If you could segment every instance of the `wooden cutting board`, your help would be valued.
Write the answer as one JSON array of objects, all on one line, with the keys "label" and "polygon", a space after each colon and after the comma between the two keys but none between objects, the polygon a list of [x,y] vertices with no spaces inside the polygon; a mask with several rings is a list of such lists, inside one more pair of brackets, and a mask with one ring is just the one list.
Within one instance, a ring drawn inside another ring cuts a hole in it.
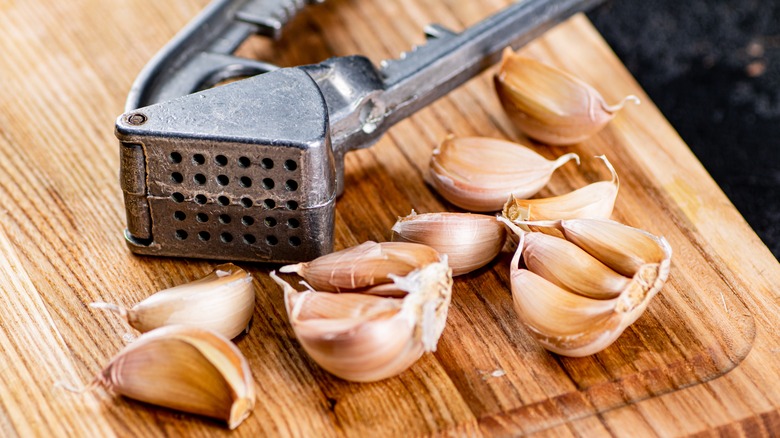
[{"label": "wooden cutting board", "polygon": [[[512,309],[508,278],[508,253],[485,268],[456,280],[448,324],[435,354],[428,354],[401,376],[370,384],[347,383],[326,373],[306,356],[289,327],[280,291],[267,275],[273,266],[244,264],[256,277],[257,304],[251,331],[236,342],[248,358],[260,391],[253,415],[233,433],[239,435],[358,436],[547,434],[557,436],[607,434],[632,435],[675,435],[706,431],[768,434],[780,430],[780,349],[777,307],[780,267],[585,18],[579,15],[528,46],[523,53],[574,73],[599,89],[611,103],[635,93],[643,104],[626,108],[603,132],[587,142],[566,149],[532,145],[547,158],[574,151],[583,157],[583,165],[566,164],[540,195],[560,194],[608,176],[593,155],[606,154],[620,174],[621,188],[613,218],[668,238],[674,251],[670,280],[642,317],[611,347],[592,357],[573,359],[547,353],[523,330]],[[124,213],[117,176],[119,159],[112,126],[136,73],[164,43],[208,2],[204,0],[142,0],[57,2],[0,0],[0,350],[0,428],[4,436],[110,436],[211,435],[226,431],[221,424],[124,399],[96,389],[75,395],[62,387],[85,385],[136,333],[116,317],[88,308],[90,301],[109,301],[129,306],[156,291],[197,278],[215,266],[207,261],[132,256],[123,243]],[[506,138],[532,144],[512,128],[493,93],[490,71],[393,128],[376,146],[346,156],[345,194],[337,201],[336,246],[341,249],[368,240],[387,241],[396,218],[410,213],[454,210],[426,186],[423,178],[432,149],[448,134]],[[332,56],[364,53],[377,63],[423,41],[422,28],[432,21],[459,30],[500,9],[509,1],[424,0],[333,0],[307,10],[285,29],[285,37],[275,45],[258,37],[247,42],[239,53],[287,66],[317,62]]]}]

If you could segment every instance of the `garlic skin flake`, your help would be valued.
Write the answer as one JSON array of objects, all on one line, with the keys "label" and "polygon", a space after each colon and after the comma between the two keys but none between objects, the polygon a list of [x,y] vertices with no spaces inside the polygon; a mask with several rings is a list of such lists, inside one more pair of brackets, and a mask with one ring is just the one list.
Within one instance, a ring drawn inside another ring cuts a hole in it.
[{"label": "garlic skin flake", "polygon": [[517,55],[508,47],[504,52],[498,72],[494,78],[495,88],[506,113],[519,129],[532,138],[550,145],[568,145],[582,142],[602,129],[629,100],[639,104],[639,99],[631,94],[615,105],[608,105],[600,93],[587,83],[567,73],[528,58]]},{"label": "garlic skin flake", "polygon": [[99,385],[114,393],[148,403],[194,414],[201,415],[225,421],[230,429],[236,428],[253,411],[255,400],[255,384],[247,361],[238,348],[227,339],[214,332],[190,326],[172,325],[153,330],[141,336],[116,355],[94,381],[93,386]]},{"label": "garlic skin flake", "polygon": [[445,326],[452,290],[452,275],[444,257],[442,261],[429,264],[404,276],[390,275],[396,286],[407,292],[403,300],[356,293],[339,293],[319,292],[311,290],[300,292],[272,272],[271,276],[283,289],[285,296],[285,305],[292,328],[305,351],[316,363],[329,372],[343,379],[358,382],[373,382],[398,375],[410,367],[426,352],[435,351],[438,340]]},{"label": "garlic skin flake", "polygon": [[[610,171],[612,176],[611,181],[601,181],[593,183],[563,195],[546,198],[528,199],[517,199],[512,195],[503,208],[502,215],[512,221],[537,221],[582,218],[599,218],[608,219],[612,213],[619,188],[619,180],[614,168],[604,155],[596,157],[602,160]],[[529,231],[524,225],[519,224],[524,230]]]},{"label": "garlic skin flake", "polygon": [[132,327],[143,333],[163,326],[181,324],[211,330],[231,339],[246,331],[254,311],[255,293],[253,278],[250,273],[233,264],[224,264],[218,266],[210,273],[201,279],[160,291],[152,295],[128,309],[110,303],[90,303],[91,307],[113,311],[123,316]]},{"label": "garlic skin flake", "polygon": [[520,198],[527,198],[534,195],[548,183],[554,171],[571,159],[579,163],[579,157],[573,153],[566,154],[552,161],[546,159],[529,148],[516,143],[498,139],[477,137],[466,137],[462,138],[448,137],[433,152],[430,164],[430,182],[439,194],[454,205],[473,212],[490,212],[500,210],[510,195]]},{"label": "garlic skin flake", "polygon": [[[499,218],[520,236],[520,241],[510,269],[513,300],[517,314],[525,326],[540,344],[550,351],[566,356],[579,357],[598,353],[610,345],[632,324],[641,316],[654,296],[660,291],[669,275],[671,258],[671,248],[665,239],[616,222],[598,219],[579,219],[533,224],[541,229],[554,228],[556,232],[546,235],[538,232],[526,233],[505,218]],[[527,253],[540,250],[534,246],[552,247],[550,239],[556,239],[581,249],[583,253],[562,257],[555,251],[550,251],[548,260],[536,260]],[[586,253],[613,270],[617,266],[633,265],[622,273],[614,271],[606,275],[602,265],[595,272],[591,262],[583,263],[581,257]],[[597,287],[599,282],[604,286],[604,294],[586,293],[586,287]],[[577,243],[569,238],[568,228],[576,229]],[[520,267],[520,257],[526,259],[527,270]],[[614,288],[623,286],[619,293],[614,293]],[[628,276],[624,281],[620,275]],[[565,237],[552,237],[561,234]]]},{"label": "garlic skin flake", "polygon": [[378,242],[368,241],[359,245],[325,255],[309,262],[284,266],[278,270],[283,273],[296,273],[304,278],[314,290],[329,292],[340,292],[359,291],[393,282],[388,274],[405,275],[428,264],[439,261],[439,253],[431,247],[415,243],[401,242]]},{"label": "garlic skin flake", "polygon": [[506,236],[505,227],[493,216],[465,213],[436,213],[418,214],[412,210],[410,215],[399,219],[392,228],[393,235],[391,240],[423,244],[432,247],[442,255],[446,255],[454,276],[462,275],[482,267],[494,259],[503,247]]}]

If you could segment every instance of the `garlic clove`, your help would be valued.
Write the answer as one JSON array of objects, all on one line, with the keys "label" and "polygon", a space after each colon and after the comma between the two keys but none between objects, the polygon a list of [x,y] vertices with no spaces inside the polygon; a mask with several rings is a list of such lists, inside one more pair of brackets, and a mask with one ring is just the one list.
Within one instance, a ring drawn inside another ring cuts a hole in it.
[{"label": "garlic clove", "polygon": [[600,93],[591,86],[574,76],[531,59],[517,55],[508,47],[504,52],[498,72],[493,79],[497,93],[506,112],[519,129],[532,138],[551,145],[566,145],[582,142],[602,129],[629,100],[639,104],[639,98],[629,95],[616,105],[608,105]]},{"label": "garlic clove", "polygon": [[283,273],[296,273],[304,278],[314,290],[332,292],[357,291],[392,282],[388,274],[405,275],[421,267],[439,260],[439,255],[437,251],[425,245],[403,242],[377,242],[369,241],[356,246],[329,254],[308,262],[284,266],[278,270]]},{"label": "garlic clove", "polygon": [[309,321],[318,320],[341,320],[353,323],[387,313],[397,313],[401,308],[402,300],[378,297],[361,293],[327,293],[308,290],[303,292],[298,292],[291,288],[289,292],[285,286],[287,312],[293,319]]},{"label": "garlic clove", "polygon": [[401,289],[394,283],[385,283],[366,289],[360,291],[361,294],[373,295],[378,296],[396,298],[402,298],[406,296],[407,292]]},{"label": "garlic clove", "polygon": [[453,276],[461,275],[482,267],[495,258],[503,246],[506,235],[505,227],[493,216],[464,213],[438,213],[418,214],[412,211],[410,215],[399,219],[392,228],[393,234],[392,240],[423,244],[432,247],[441,254],[447,255],[449,264],[453,271]]},{"label": "garlic clove", "polygon": [[513,221],[531,221],[585,218],[609,218],[613,210],[619,187],[619,180],[614,168],[604,155],[596,157],[602,159],[611,173],[612,177],[610,181],[601,181],[593,183],[563,195],[548,198],[530,199],[517,199],[512,195],[502,210],[502,215]]},{"label": "garlic clove", "polygon": [[362,382],[377,381],[397,375],[409,368],[424,352],[433,351],[444,328],[451,295],[452,281],[451,272],[445,260],[429,264],[404,276],[390,275],[397,288],[407,292],[403,300],[355,293],[334,293],[310,291],[299,292],[272,272],[271,276],[284,290],[286,307],[292,327],[303,348],[312,359],[328,372],[346,380]]},{"label": "garlic clove", "polygon": [[212,330],[231,339],[246,331],[254,311],[255,292],[252,274],[231,263],[218,266],[209,274],[201,279],[157,292],[129,309],[106,303],[91,303],[92,307],[114,311],[124,317],[132,327],[143,333],[167,325],[182,324]]},{"label": "garlic clove", "polygon": [[572,159],[579,163],[579,158],[576,154],[570,153],[550,161],[525,146],[498,139],[475,137],[456,138],[448,137],[433,152],[430,164],[431,183],[438,193],[453,204],[470,211],[483,212],[500,210],[510,195],[520,198],[526,198],[535,194],[547,184],[556,169]]},{"label": "garlic clove", "polygon": [[189,326],[174,325],[156,329],[144,334],[115,356],[92,384],[102,386],[112,392],[140,401],[181,411],[210,417],[226,421],[230,429],[236,428],[252,411],[255,401],[255,385],[248,363],[238,348],[228,340],[215,332]]},{"label": "garlic clove", "polygon": [[630,283],[631,279],[617,273],[576,245],[561,238],[551,236],[541,233],[533,232],[525,235],[525,247],[522,252],[527,269],[558,286],[580,295],[595,299],[608,299],[617,297]]},{"label": "garlic clove", "polygon": [[615,300],[597,300],[568,292],[530,271],[523,269],[515,269],[511,275],[511,283],[514,307],[526,328],[543,347],[558,354],[573,357],[586,356],[600,351],[612,343],[622,332],[620,315],[614,311]]},{"label": "garlic clove", "polygon": [[671,248],[664,237],[657,237],[645,231],[625,225],[615,221],[602,219],[573,219],[560,222],[567,240],[576,244],[614,270],[623,275],[631,277],[635,276],[645,264],[664,264],[668,266],[671,255]]}]

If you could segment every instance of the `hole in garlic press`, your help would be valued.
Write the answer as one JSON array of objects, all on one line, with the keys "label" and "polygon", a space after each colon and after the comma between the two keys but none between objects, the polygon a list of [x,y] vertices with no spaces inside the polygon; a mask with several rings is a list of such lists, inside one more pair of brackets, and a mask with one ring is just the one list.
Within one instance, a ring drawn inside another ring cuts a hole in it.
[{"label": "hole in garlic press", "polygon": [[218,203],[223,206],[226,206],[230,204],[230,201],[228,197],[224,196],[219,196],[218,199]]},{"label": "hole in garlic press", "polygon": [[227,224],[231,223],[232,220],[230,216],[226,214],[221,214],[218,219],[221,224]]},{"label": "hole in garlic press", "polygon": [[293,171],[297,169],[297,163],[293,160],[286,160],[284,163],[284,168],[289,171]]},{"label": "hole in garlic press", "polygon": [[291,218],[287,220],[287,224],[289,228],[298,228],[300,225],[299,219]]},{"label": "hole in garlic press", "polygon": [[242,219],[242,224],[246,226],[250,226],[254,224],[254,222],[255,222],[253,218],[249,216],[243,216]]},{"label": "hole in garlic press", "polygon": [[182,161],[182,157],[180,153],[176,152],[171,152],[169,156],[169,161],[172,163],[176,164],[181,162]]},{"label": "hole in garlic press", "polygon": [[266,243],[269,245],[273,246],[277,244],[278,244],[278,240],[275,236],[271,235],[270,235],[266,237]]},{"label": "hole in garlic press", "polygon": [[196,184],[203,185],[206,183],[206,179],[205,175],[201,174],[197,174],[193,176],[193,180]]},{"label": "hole in garlic press", "polygon": [[261,166],[265,169],[272,169],[274,166],[274,161],[271,159],[269,158],[265,158],[261,160]]},{"label": "hole in garlic press", "polygon": [[201,165],[205,164],[205,157],[201,154],[194,154],[192,160],[194,165]]},{"label": "hole in garlic press", "polygon": [[196,220],[201,223],[204,223],[208,221],[208,215],[204,213],[201,212],[196,215]]},{"label": "hole in garlic press", "polygon": [[202,231],[198,232],[198,238],[202,241],[206,241],[210,240],[210,233],[206,231]]},{"label": "hole in garlic press", "polygon": [[186,214],[182,211],[175,211],[174,213],[174,217],[176,220],[183,221],[186,219]]},{"label": "hole in garlic press", "polygon": [[205,195],[201,194],[197,195],[196,195],[194,199],[196,203],[200,204],[202,205],[207,203],[207,198]]},{"label": "hole in garlic press", "polygon": [[186,240],[188,236],[188,233],[184,230],[179,229],[181,230],[175,230],[175,235],[176,239],[181,240]]},{"label": "hole in garlic press", "polygon": [[216,178],[217,183],[220,185],[225,186],[229,184],[229,178],[225,175],[218,175]]},{"label": "hole in garlic press", "polygon": [[239,182],[242,187],[247,188],[251,187],[252,185],[252,179],[246,176],[244,176],[240,178]]},{"label": "hole in garlic press", "polygon": [[269,190],[273,189],[275,185],[274,181],[270,178],[266,178],[262,180],[262,185],[264,189]]},{"label": "hole in garlic press", "polygon": [[301,242],[301,240],[300,238],[296,236],[293,236],[289,238],[289,243],[290,245],[295,247],[300,246]]},{"label": "hole in garlic press", "polygon": [[171,195],[172,200],[177,203],[181,203],[184,202],[184,198],[185,199],[183,194],[176,192]]},{"label": "hole in garlic press", "polygon": [[252,207],[253,203],[253,202],[251,199],[247,198],[242,198],[240,201],[241,205],[246,208],[248,208]]},{"label": "hole in garlic press", "polygon": [[285,189],[288,191],[296,191],[298,188],[298,184],[296,181],[292,180],[288,180],[285,184]]},{"label": "hole in garlic press", "polygon": [[250,245],[256,243],[256,238],[254,235],[250,234],[244,234],[243,237],[244,244],[245,243]]},{"label": "hole in garlic press", "polygon": [[243,156],[238,159],[238,163],[239,167],[246,168],[247,168],[250,166],[251,162],[249,158]]},{"label": "hole in garlic press", "polygon": [[271,217],[266,217],[264,220],[264,224],[268,227],[272,227],[276,226],[277,222],[277,221],[275,218]]},{"label": "hole in garlic press", "polygon": [[285,205],[287,209],[292,210],[297,210],[298,206],[298,203],[295,201],[289,200],[291,201],[287,201]]},{"label": "hole in garlic press", "polygon": [[177,172],[173,172],[171,175],[171,180],[175,183],[182,183],[183,181],[183,176],[181,173]]},{"label": "hole in garlic press", "polygon": [[227,157],[226,157],[223,155],[218,155],[215,157],[215,161],[218,166],[223,166],[227,165],[228,161]]},{"label": "hole in garlic press", "polygon": [[270,199],[266,199],[263,203],[264,208],[268,209],[272,209],[275,208],[276,205],[274,200]]},{"label": "hole in garlic press", "polygon": [[232,234],[225,232],[224,232],[220,234],[220,240],[224,243],[229,243],[233,241],[233,237]]}]

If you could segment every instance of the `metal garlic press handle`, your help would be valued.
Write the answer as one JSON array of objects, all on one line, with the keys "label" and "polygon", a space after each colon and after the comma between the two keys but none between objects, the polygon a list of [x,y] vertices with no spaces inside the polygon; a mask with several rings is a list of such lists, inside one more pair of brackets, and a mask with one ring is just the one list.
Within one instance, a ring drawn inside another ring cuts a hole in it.
[{"label": "metal garlic press handle", "polygon": [[127,98],[125,112],[206,89],[226,79],[262,74],[278,68],[272,64],[231,55],[249,36],[256,34],[278,38],[284,25],[299,11],[308,4],[320,3],[325,0],[216,0],[211,3],[181,31],[149,62],[136,79]]},{"label": "metal garlic press handle", "polygon": [[[121,144],[121,177],[128,219],[127,240],[134,253],[235,260],[286,262],[309,260],[332,250],[335,200],[343,188],[343,159],[345,152],[374,144],[388,128],[495,63],[506,46],[520,47],[569,16],[599,2],[595,0],[526,0],[513,4],[458,34],[436,25],[427,29],[428,42],[377,68],[364,56],[335,57],[319,64],[274,70],[234,83],[175,98],[198,82],[189,77],[200,73],[200,84],[208,84],[225,74],[226,63],[216,62],[226,55],[199,49],[191,54],[211,61],[196,61],[170,48],[179,61],[173,63],[163,55],[144,73],[144,89],[135,90],[135,102],[173,98],[127,112],[117,120],[116,132]],[[212,29],[219,41],[204,37],[208,47],[219,46],[225,35],[244,35],[242,24],[223,24]],[[242,10],[250,2],[222,2],[211,13]],[[252,61],[234,67],[250,69]],[[197,20],[211,23],[206,14]],[[238,38],[228,39],[235,46]]]}]

